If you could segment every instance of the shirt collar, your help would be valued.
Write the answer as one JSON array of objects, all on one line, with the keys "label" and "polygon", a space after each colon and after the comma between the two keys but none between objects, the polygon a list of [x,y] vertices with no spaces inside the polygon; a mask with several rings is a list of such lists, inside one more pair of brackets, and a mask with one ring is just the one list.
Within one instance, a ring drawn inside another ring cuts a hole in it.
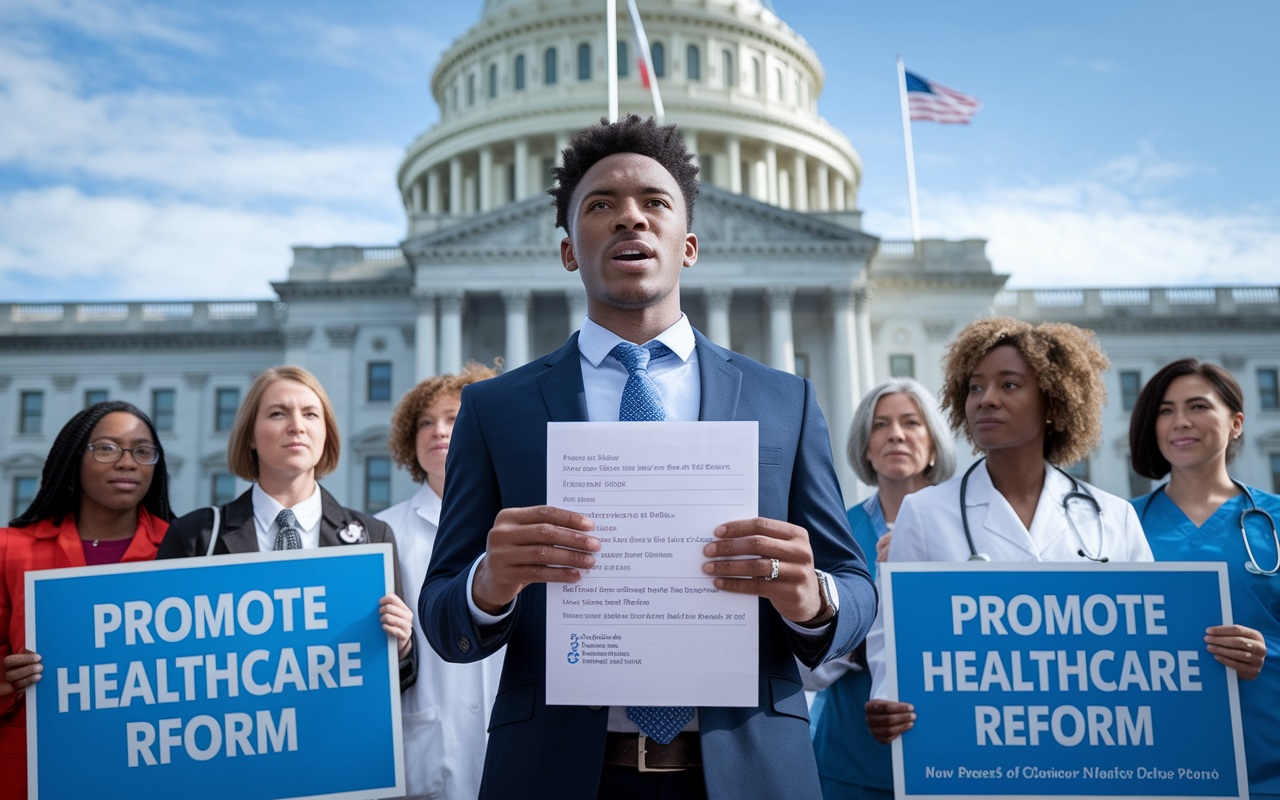
[{"label": "shirt collar", "polygon": [[434,525],[438,526],[442,504],[442,500],[428,483],[424,482],[411,500],[411,507],[416,514]]},{"label": "shirt collar", "polygon": [[[594,367],[598,367],[604,359],[618,343],[626,340],[596,323],[588,317],[584,321],[578,340],[578,347],[581,354]],[[686,315],[682,313],[680,319],[653,339],[665,345],[682,361],[688,361],[696,346],[696,342],[691,325]]]},{"label": "shirt collar", "polygon": [[888,524],[885,520],[878,496],[878,492],[875,492],[862,503],[863,510],[867,513],[871,523],[878,536],[882,536],[889,531]]},{"label": "shirt collar", "polygon": [[[285,507],[267,493],[255,482],[252,489],[252,497],[255,521],[260,531],[268,531],[275,522],[278,515]],[[317,525],[322,515],[322,499],[318,483],[313,494],[292,508],[301,530],[311,530]]]}]

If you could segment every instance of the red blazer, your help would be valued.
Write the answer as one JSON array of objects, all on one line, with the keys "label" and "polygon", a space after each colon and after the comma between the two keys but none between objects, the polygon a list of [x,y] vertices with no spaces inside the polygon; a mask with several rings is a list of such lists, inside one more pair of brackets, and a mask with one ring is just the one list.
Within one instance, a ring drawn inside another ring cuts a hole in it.
[{"label": "red blazer", "polygon": [[[57,527],[48,518],[25,528],[0,528],[0,660],[25,647],[25,571],[86,566],[82,543],[73,517],[69,516]],[[27,798],[26,760],[25,693],[20,692],[0,697],[0,777],[0,800]],[[169,524],[155,517],[140,505],[137,531],[121,562],[153,561]],[[4,678],[0,666],[0,681]]]}]

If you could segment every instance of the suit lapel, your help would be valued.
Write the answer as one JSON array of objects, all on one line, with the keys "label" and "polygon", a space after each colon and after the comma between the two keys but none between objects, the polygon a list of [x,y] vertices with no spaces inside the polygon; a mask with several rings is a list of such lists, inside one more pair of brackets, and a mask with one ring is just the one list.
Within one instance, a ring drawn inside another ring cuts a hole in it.
[{"label": "suit lapel", "polygon": [[703,421],[735,421],[742,379],[742,372],[731,364],[732,353],[713,344],[695,329],[695,336],[700,377],[701,394],[699,419]]},{"label": "suit lapel", "polygon": [[220,544],[219,549],[225,548],[228,553],[251,553],[259,551],[256,526],[253,515],[252,488],[228,504],[226,513],[221,521],[221,529],[218,534]]},{"label": "suit lapel", "polygon": [[[337,503],[336,499],[321,486],[320,488],[322,500],[322,515],[319,528],[318,545],[322,547],[337,546],[345,544],[339,537],[339,531],[345,528],[350,522],[342,507]],[[366,531],[363,539],[366,543],[369,539]]]},{"label": "suit lapel", "polygon": [[560,422],[587,421],[588,417],[581,368],[580,355],[577,345],[578,336],[576,332],[565,345],[544,359],[545,370],[537,375],[536,379],[551,421]]}]

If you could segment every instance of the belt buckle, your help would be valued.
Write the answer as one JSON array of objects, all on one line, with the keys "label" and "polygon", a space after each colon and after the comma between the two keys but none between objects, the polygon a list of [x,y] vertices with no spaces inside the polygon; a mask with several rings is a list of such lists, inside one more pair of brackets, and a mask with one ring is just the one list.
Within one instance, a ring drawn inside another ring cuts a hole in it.
[{"label": "belt buckle", "polygon": [[646,742],[649,737],[643,733],[638,733],[637,769],[640,773],[660,773],[684,771],[685,767],[663,768],[652,768],[647,766],[646,761]]}]

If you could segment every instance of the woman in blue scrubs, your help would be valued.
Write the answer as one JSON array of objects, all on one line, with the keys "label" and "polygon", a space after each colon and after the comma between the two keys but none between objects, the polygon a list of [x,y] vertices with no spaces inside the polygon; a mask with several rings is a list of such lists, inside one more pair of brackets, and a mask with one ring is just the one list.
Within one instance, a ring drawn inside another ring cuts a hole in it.
[{"label": "woman in blue scrubs", "polygon": [[1243,396],[1238,382],[1223,368],[1189,358],[1173,362],[1157,372],[1140,393],[1131,418],[1130,445],[1134,471],[1155,481],[1169,475],[1168,483],[1133,501],[1157,561],[1224,561],[1227,565],[1234,625],[1209,627],[1204,638],[1216,660],[1237,671],[1250,793],[1253,798],[1280,794],[1280,667],[1263,667],[1269,650],[1280,646],[1280,559],[1273,524],[1265,514],[1249,512],[1252,507],[1280,517],[1280,497],[1233,481],[1226,468],[1243,443]]},{"label": "woman in blue scrubs", "polygon": [[[954,447],[934,401],[922,385],[911,379],[899,378],[886,381],[873,388],[858,405],[849,434],[846,454],[859,480],[878,489],[871,497],[847,511],[854,536],[865,553],[878,553],[870,565],[874,578],[876,561],[885,560],[892,528],[904,496],[917,490],[950,479],[955,467]],[[817,696],[811,711],[813,738],[824,800],[893,800],[891,748],[874,740],[866,724],[864,707],[870,695],[871,681],[862,646],[849,656],[820,667],[807,686],[835,681]]]}]

